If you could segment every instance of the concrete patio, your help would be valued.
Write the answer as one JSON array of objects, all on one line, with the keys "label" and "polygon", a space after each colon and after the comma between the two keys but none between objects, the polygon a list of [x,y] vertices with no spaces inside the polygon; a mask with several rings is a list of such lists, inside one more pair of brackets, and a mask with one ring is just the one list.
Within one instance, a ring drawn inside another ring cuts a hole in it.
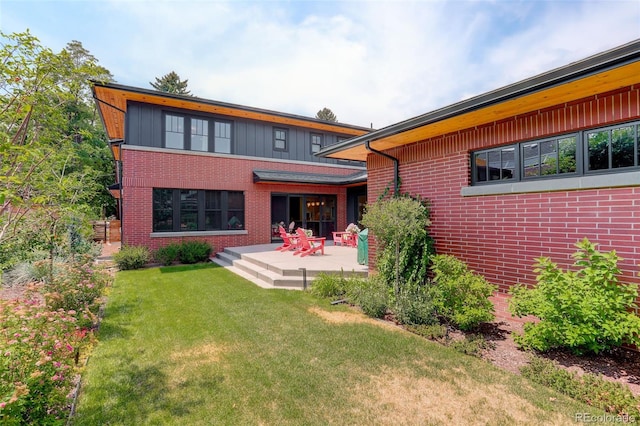
[{"label": "concrete patio", "polygon": [[323,256],[320,252],[304,257],[294,255],[292,251],[282,252],[275,249],[281,245],[276,243],[260,245],[228,248],[212,257],[212,261],[251,281],[264,288],[304,289],[305,284],[305,271],[307,285],[322,272],[339,274],[344,273],[346,277],[354,275],[366,277],[368,273],[368,266],[357,264],[357,248],[341,246],[334,246],[332,242],[328,240]]}]

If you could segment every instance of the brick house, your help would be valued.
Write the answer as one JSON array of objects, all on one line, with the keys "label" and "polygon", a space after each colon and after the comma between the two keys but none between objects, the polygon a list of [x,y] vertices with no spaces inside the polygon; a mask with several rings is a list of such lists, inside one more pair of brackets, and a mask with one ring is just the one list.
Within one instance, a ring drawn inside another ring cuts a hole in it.
[{"label": "brick house", "polygon": [[344,229],[348,223],[357,221],[366,199],[366,170],[363,162],[316,157],[315,153],[327,145],[366,133],[369,129],[266,110],[108,83],[93,82],[93,92],[116,163],[117,183],[109,189],[118,198],[122,224],[122,244],[143,245],[153,249],[175,242],[192,239],[209,241],[217,251],[228,247],[268,243],[278,240],[277,224],[295,222],[295,226],[313,229],[314,234],[330,237],[332,231]]},{"label": "brick house", "polygon": [[625,280],[637,283],[640,258],[640,39],[630,43],[528,79],[322,149],[319,154],[324,157],[366,161],[368,176],[368,201],[372,203],[385,188],[401,182],[399,190],[431,200],[432,228],[437,252],[453,254],[505,291],[516,282],[535,283],[532,265],[538,256],[548,256],[564,268],[573,263],[574,244],[585,237],[598,244],[601,250],[615,250],[625,259],[620,265]]}]

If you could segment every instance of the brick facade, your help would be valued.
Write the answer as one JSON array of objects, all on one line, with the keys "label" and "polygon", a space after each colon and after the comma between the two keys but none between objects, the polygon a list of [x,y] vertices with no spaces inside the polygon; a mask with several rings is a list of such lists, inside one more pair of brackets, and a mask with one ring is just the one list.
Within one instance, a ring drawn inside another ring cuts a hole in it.
[{"label": "brick facade", "polygon": [[[461,188],[470,186],[470,152],[474,150],[640,119],[640,84],[592,97],[446,135],[387,151],[400,161],[401,191],[427,198],[431,201],[432,235],[435,239],[437,252],[453,254],[505,291],[516,282],[531,284],[536,280],[531,267],[536,257],[547,256],[564,267],[573,263],[574,244],[585,237],[598,244],[601,250],[615,250],[624,260],[620,265],[626,281],[640,282],[637,276],[640,253],[640,186],[632,187],[461,197]],[[368,201],[373,203],[385,187],[392,186],[393,170],[391,161],[374,154],[368,154]],[[370,253],[370,263],[375,255],[373,248]]]},{"label": "brick facade", "polygon": [[[337,196],[337,227],[343,229],[347,226],[346,203],[346,188],[326,185],[306,185],[253,183],[253,170],[263,169],[338,175],[352,175],[356,169],[309,164],[266,161],[258,159],[240,158],[182,152],[130,149],[125,146],[122,152],[123,245],[143,245],[153,249],[175,242],[191,239],[209,241],[217,252],[227,247],[271,243],[271,193],[322,194]],[[247,233],[243,235],[227,235],[207,236],[197,235],[181,237],[152,237],[152,188],[166,188],[245,191],[245,228]]]}]

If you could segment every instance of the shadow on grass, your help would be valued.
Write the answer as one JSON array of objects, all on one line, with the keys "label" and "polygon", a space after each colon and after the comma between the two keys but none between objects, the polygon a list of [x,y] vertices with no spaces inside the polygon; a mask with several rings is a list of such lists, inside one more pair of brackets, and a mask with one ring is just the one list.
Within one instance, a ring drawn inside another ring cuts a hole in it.
[{"label": "shadow on grass", "polygon": [[221,268],[221,266],[211,262],[207,263],[204,263],[185,265],[168,266],[160,267],[159,269],[161,273],[172,273],[188,271],[206,269]]},{"label": "shadow on grass", "polygon": [[[200,396],[195,396],[187,399],[173,396],[172,390],[176,385],[171,383],[168,375],[162,371],[159,365],[141,365],[136,363],[134,358],[130,357],[111,359],[114,363],[113,369],[104,380],[87,386],[82,391],[91,395],[91,399],[83,401],[72,424],[77,425],[88,425],[109,423],[138,424],[156,423],[161,424],[167,421],[178,422],[180,417],[189,415],[193,408],[199,406],[204,402]],[[196,385],[215,387],[224,379],[220,377],[207,380]],[[177,385],[178,387],[194,385],[190,383]],[[95,386],[99,389],[90,389]]]}]

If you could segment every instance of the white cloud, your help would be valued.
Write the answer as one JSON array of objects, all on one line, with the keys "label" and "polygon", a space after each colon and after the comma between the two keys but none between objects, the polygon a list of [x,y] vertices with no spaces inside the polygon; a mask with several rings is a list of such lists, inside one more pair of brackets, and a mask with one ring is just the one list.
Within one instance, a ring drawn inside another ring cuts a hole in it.
[{"label": "white cloud", "polygon": [[[119,83],[149,88],[149,82],[173,70],[188,80],[191,91],[199,97],[311,116],[324,107],[330,107],[342,122],[379,128],[535,75],[640,37],[640,1],[537,2],[525,1],[353,1],[345,2],[267,1],[113,1],[107,2],[60,1],[53,8],[47,3],[47,16],[35,23],[39,12],[24,6],[23,16],[3,18],[6,22],[34,21],[34,35],[47,34],[47,40],[80,40],[115,76]],[[7,9],[17,8],[21,3],[10,1]]]}]

